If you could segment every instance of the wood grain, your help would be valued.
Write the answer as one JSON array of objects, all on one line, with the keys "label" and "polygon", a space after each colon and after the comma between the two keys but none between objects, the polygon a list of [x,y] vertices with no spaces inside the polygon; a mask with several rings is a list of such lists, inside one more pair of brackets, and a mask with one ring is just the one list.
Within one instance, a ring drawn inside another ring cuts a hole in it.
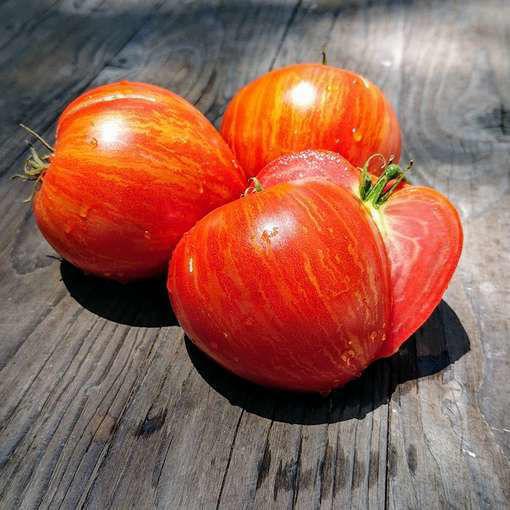
[{"label": "wood grain", "polygon": [[[510,371],[509,332],[510,215],[508,155],[510,136],[510,5],[505,0],[467,1],[442,0],[250,1],[136,1],[8,0],[0,3],[0,162],[0,508],[380,508],[507,508],[510,503],[510,398],[505,388]],[[404,136],[404,156],[416,159],[415,181],[439,187],[453,199],[463,214],[466,242],[461,264],[443,302],[428,321],[393,358],[374,363],[361,378],[325,399],[271,392],[251,385],[221,370],[185,341],[168,307],[163,281],[124,287],[88,277],[59,260],[38,234],[29,209],[20,202],[28,188],[7,179],[19,170],[27,146],[15,123],[24,121],[51,138],[55,120],[66,104],[87,87],[123,78],[148,81],[171,88],[193,101],[217,126],[227,102],[241,85],[275,66],[318,59],[325,46],[329,62],[364,74],[382,88],[398,112]]]}]

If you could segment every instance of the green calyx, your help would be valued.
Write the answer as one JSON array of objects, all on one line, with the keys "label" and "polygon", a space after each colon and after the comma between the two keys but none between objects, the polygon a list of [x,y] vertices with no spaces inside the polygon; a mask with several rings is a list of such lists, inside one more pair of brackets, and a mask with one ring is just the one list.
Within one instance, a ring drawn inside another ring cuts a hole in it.
[{"label": "green calyx", "polygon": [[[359,191],[361,200],[372,205],[374,208],[378,208],[388,200],[407,173],[413,167],[413,161],[411,160],[406,168],[402,169],[398,164],[393,163],[393,156],[391,156],[387,162],[383,154],[373,154],[367,161],[361,170]],[[378,178],[374,184],[368,171],[370,162],[377,157],[382,160],[383,173]],[[393,181],[389,189],[386,189],[388,184]]]},{"label": "green calyx", "polygon": [[[45,172],[49,165],[49,161],[54,151],[53,147],[46,142],[43,138],[31,129],[21,123],[20,126],[42,143],[50,152],[50,154],[40,156],[34,148],[30,146],[30,155],[26,160],[24,165],[23,174],[16,174],[12,176],[13,179],[17,178],[26,181],[36,181],[36,186],[41,180]],[[32,199],[35,191],[35,187],[31,194],[24,202],[30,202]]]},{"label": "green calyx", "polygon": [[260,182],[256,177],[253,177],[248,180],[249,185],[246,189],[242,195],[244,197],[251,193],[255,193],[264,191]]}]

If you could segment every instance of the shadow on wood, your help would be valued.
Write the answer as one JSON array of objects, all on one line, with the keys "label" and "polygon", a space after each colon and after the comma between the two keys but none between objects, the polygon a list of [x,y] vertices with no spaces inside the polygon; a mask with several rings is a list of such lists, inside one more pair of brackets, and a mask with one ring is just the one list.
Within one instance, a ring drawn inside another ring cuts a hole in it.
[{"label": "shadow on wood", "polygon": [[166,288],[165,277],[151,280],[124,284],[86,274],[67,262],[63,261],[60,268],[62,279],[70,294],[84,307],[90,311],[102,317],[121,324],[143,327],[160,327],[177,325],[177,321],[171,308]]},{"label": "shadow on wood", "polygon": [[360,378],[333,392],[326,398],[315,395],[293,393],[267,389],[243,380],[223,369],[195,347],[189,339],[186,340],[186,346],[192,362],[204,380],[233,404],[251,413],[274,420],[288,423],[309,424],[332,423],[356,418],[361,419],[379,406],[387,403],[396,387],[400,384],[423,377],[436,375],[467,353],[470,347],[468,336],[454,311],[442,300],[439,305],[424,326],[411,337],[396,354],[390,358],[379,360],[367,368]]}]

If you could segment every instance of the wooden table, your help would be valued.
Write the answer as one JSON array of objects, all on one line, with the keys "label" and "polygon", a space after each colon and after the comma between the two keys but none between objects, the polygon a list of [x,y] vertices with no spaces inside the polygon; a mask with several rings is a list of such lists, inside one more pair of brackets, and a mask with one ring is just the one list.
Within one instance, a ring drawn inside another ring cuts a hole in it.
[{"label": "wooden table", "polygon": [[[509,196],[510,100],[510,2],[503,0],[372,1],[296,0],[175,1],[155,0],[0,0],[0,332],[0,508],[163,508],[182,509],[387,508],[508,508],[510,493],[510,346],[510,201]],[[89,277],[59,260],[38,233],[29,207],[21,202],[29,188],[8,178],[20,169],[27,152],[26,136],[15,124],[25,122],[52,140],[57,117],[69,101],[89,87],[124,78],[161,84],[185,96],[218,125],[226,104],[240,86],[275,66],[318,59],[325,46],[331,64],[357,70],[381,86],[398,112],[405,140],[404,159],[415,158],[414,181],[438,187],[456,203],[464,219],[465,247],[461,263],[443,302],[427,322],[393,358],[374,363],[359,380],[326,399],[281,394],[254,387],[217,368],[186,341],[169,309],[163,282],[123,286]]]}]

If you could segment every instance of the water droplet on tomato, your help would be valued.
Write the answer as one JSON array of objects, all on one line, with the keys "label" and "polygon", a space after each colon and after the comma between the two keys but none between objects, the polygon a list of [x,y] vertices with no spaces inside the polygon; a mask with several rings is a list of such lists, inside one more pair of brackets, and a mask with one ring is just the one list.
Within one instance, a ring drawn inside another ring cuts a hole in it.
[{"label": "water droplet on tomato", "polygon": [[363,137],[361,133],[356,130],[356,128],[353,128],[353,137],[356,142],[357,142],[361,141]]},{"label": "water droplet on tomato", "polygon": [[345,365],[348,368],[352,366],[352,362],[355,357],[355,353],[351,350],[347,350],[349,351],[344,352],[340,357],[342,361]]},{"label": "water droplet on tomato", "polygon": [[273,226],[270,231],[266,229],[262,231],[261,240],[269,244],[271,239],[279,234],[279,229],[277,226]]},{"label": "water droplet on tomato", "polygon": [[150,238],[151,240],[151,235],[149,231],[147,230],[145,230],[144,233],[144,237],[149,240]]},{"label": "water droplet on tomato", "polygon": [[88,216],[90,209],[90,207],[86,205],[82,205],[79,210],[79,216],[84,219]]},{"label": "water droplet on tomato", "polygon": [[367,89],[370,88],[370,83],[363,77],[361,77],[363,83]]}]

